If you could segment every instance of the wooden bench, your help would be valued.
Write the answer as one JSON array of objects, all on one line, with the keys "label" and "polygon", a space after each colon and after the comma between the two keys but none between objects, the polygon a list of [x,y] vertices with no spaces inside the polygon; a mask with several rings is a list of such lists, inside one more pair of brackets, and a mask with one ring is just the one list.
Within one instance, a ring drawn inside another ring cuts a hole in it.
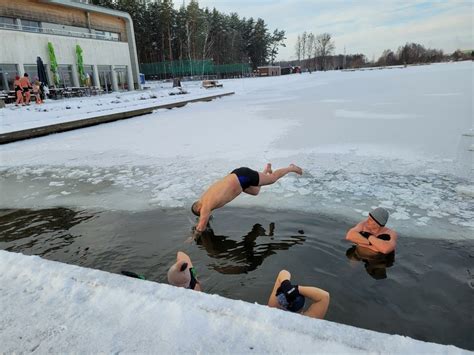
[{"label": "wooden bench", "polygon": [[47,94],[48,98],[57,100],[58,99],[63,98],[64,89],[62,88],[49,88],[49,93]]},{"label": "wooden bench", "polygon": [[92,87],[90,87],[90,93],[91,97],[93,95],[99,95],[103,94],[104,90],[100,87],[94,86]]},{"label": "wooden bench", "polygon": [[3,104],[7,104],[15,102],[16,100],[15,92],[13,91],[2,91],[4,92],[0,92],[0,100],[4,101],[3,102]]},{"label": "wooden bench", "polygon": [[203,80],[202,84],[202,88],[203,87],[207,89],[210,88],[219,87],[223,87],[223,84],[220,83],[216,80]]}]

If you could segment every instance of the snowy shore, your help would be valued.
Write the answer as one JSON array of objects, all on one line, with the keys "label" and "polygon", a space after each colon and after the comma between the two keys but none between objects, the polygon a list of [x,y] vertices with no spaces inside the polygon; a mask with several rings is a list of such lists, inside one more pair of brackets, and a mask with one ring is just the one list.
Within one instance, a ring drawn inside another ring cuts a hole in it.
[{"label": "snowy shore", "polygon": [[263,306],[187,290],[157,283],[139,280],[95,270],[44,260],[38,257],[0,251],[0,300],[2,316],[0,323],[0,350],[5,353],[100,353],[210,353],[218,354],[235,353],[267,353],[296,354],[311,353],[436,354],[466,354],[470,352],[455,347],[418,341],[407,337],[384,334],[321,320],[312,319]]}]

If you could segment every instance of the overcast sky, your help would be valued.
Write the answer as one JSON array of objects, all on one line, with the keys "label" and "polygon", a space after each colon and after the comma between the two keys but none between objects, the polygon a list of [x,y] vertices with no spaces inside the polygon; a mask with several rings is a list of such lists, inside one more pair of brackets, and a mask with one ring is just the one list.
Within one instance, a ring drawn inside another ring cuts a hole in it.
[{"label": "overcast sky", "polygon": [[[237,12],[240,17],[263,18],[272,32],[275,28],[286,30],[286,48],[281,48],[277,60],[295,59],[294,49],[297,36],[305,31],[317,34],[326,32],[332,34],[336,47],[336,53],[344,53],[344,46],[347,54],[364,53],[369,60],[378,58],[384,49],[396,49],[407,42],[415,42],[431,48],[442,49],[446,52],[452,52],[458,48],[465,49],[473,49],[473,1],[456,1],[452,0],[432,1],[413,0],[409,1],[375,0],[261,0],[199,0],[200,7],[214,8],[224,13]],[[183,0],[175,0],[176,7],[182,5]],[[190,0],[184,0],[187,5]]]}]

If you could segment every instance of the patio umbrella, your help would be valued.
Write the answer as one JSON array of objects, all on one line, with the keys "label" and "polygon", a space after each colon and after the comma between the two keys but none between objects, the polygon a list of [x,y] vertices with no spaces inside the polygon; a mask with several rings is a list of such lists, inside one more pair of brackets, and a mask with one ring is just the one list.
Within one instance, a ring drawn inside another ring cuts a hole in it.
[{"label": "patio umbrella", "polygon": [[47,77],[44,65],[42,60],[38,55],[37,60],[37,71],[39,80],[43,85],[47,85]]},{"label": "patio umbrella", "polygon": [[41,91],[40,95],[42,100],[46,99],[45,98],[44,89],[45,85],[47,88],[47,77],[44,65],[42,60],[38,55],[37,60],[37,66],[38,80],[40,81],[41,85]]}]

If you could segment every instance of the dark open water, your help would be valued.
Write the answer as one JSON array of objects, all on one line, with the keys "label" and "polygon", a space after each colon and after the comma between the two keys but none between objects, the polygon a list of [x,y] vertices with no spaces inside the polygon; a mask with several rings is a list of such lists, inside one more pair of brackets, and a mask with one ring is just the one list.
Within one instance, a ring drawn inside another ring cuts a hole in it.
[{"label": "dark open water", "polygon": [[396,255],[388,259],[360,260],[343,237],[348,228],[357,222],[321,215],[253,209],[241,209],[226,207],[216,212],[212,224],[213,232],[204,236],[199,244],[186,242],[190,235],[194,219],[190,213],[181,209],[132,212],[73,210],[61,208],[38,210],[0,210],[0,248],[8,251],[39,255],[47,259],[118,273],[127,270],[145,275],[147,279],[165,283],[167,269],[174,261],[176,251],[183,250],[191,256],[205,291],[231,298],[266,304],[277,273],[284,268],[290,271],[295,283],[318,286],[330,292],[331,302],[326,319],[337,322],[388,333],[406,335],[417,339],[444,344],[451,344],[474,351],[474,338],[472,334],[474,319],[474,241],[456,241],[437,239],[415,239],[401,234]]}]

